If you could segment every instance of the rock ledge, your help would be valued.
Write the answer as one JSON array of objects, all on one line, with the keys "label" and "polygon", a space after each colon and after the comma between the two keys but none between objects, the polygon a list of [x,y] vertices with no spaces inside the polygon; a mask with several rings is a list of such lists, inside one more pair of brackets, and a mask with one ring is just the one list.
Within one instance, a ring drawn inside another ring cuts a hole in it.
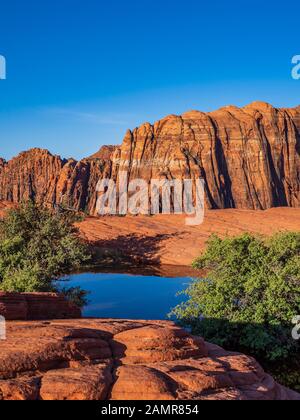
[{"label": "rock ledge", "polygon": [[186,400],[300,400],[300,395],[277,384],[260,366],[254,359],[241,354],[228,352],[216,346],[206,343],[202,338],[194,337],[170,322],[86,319],[76,320],[37,322],[7,322],[7,341],[0,341],[0,400]]}]

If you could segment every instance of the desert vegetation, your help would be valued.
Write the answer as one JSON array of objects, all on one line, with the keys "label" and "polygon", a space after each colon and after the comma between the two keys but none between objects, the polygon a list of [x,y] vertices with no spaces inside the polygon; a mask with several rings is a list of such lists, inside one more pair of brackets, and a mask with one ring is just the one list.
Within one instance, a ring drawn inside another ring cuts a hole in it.
[{"label": "desert vegetation", "polygon": [[300,390],[299,357],[300,343],[292,338],[292,319],[300,313],[300,232],[278,233],[270,238],[259,237],[247,234],[234,238],[222,239],[217,236],[211,237],[206,250],[193,264],[196,269],[204,269],[207,274],[204,279],[196,279],[184,293],[188,296],[188,300],[173,310],[180,323],[191,328],[194,334],[202,335],[207,340],[232,350],[245,352],[256,357],[265,367],[271,369],[281,382]]},{"label": "desert vegetation", "polygon": [[21,203],[17,208],[9,210],[6,215],[0,222],[0,290],[8,292],[51,292],[62,291],[70,299],[81,305],[85,304],[86,293],[79,289],[60,289],[57,282],[58,279],[76,269],[88,261],[90,257],[87,247],[79,238],[77,230],[74,226],[75,215],[67,211],[55,212],[31,202]]}]

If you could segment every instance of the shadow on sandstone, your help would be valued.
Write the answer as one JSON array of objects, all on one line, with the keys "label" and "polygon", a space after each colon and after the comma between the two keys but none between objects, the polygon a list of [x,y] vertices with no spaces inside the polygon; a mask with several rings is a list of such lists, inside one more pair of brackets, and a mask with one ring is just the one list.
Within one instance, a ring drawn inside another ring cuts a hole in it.
[{"label": "shadow on sandstone", "polygon": [[156,267],[160,266],[161,260],[160,262],[159,252],[162,246],[162,242],[178,235],[174,234],[160,234],[153,236],[142,236],[135,234],[129,235],[121,235],[114,239],[103,240],[92,243],[91,248],[93,255],[93,261],[95,266],[101,262],[101,265],[112,266],[112,265],[121,264],[127,266],[136,266],[143,265],[151,267]]},{"label": "shadow on sandstone", "polygon": [[202,338],[194,336],[170,322],[90,319],[72,320],[8,324],[8,341],[0,342],[0,399],[83,400],[134,400],[143,399],[147,400],[198,399],[286,399],[290,396],[299,399],[299,395],[295,395],[276,384],[272,378],[264,372],[255,360],[244,355],[226,351],[218,346],[206,343]]},{"label": "shadow on sandstone", "polygon": [[291,323],[287,324],[266,325],[247,322],[243,323],[233,322],[223,319],[204,319],[180,321],[179,326],[186,328],[193,334],[204,337],[207,341],[230,351],[243,353],[258,360],[265,370],[273,376],[280,383],[299,392],[300,390],[300,362],[299,358],[300,350],[300,340],[295,340],[292,335],[293,328],[296,326]]}]

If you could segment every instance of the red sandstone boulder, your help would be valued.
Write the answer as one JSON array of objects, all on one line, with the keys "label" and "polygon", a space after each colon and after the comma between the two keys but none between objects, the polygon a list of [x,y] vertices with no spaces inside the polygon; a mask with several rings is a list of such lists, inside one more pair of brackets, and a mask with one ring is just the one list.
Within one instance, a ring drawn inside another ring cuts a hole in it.
[{"label": "red sandstone boulder", "polygon": [[114,342],[115,355],[122,359],[124,364],[134,364],[151,363],[184,359],[207,356],[207,350],[203,338],[193,337],[183,330],[179,328],[166,328],[164,329],[159,326],[151,326],[138,329],[131,330],[118,334],[114,337],[115,343]]},{"label": "red sandstone boulder", "polygon": [[7,401],[11,400],[15,401],[26,400],[31,401],[39,399],[40,379],[38,376],[32,378],[28,377],[18,379],[6,380],[7,381],[0,380],[0,400],[7,400]]},{"label": "red sandstone boulder", "polygon": [[87,366],[49,371],[43,377],[41,381],[40,396],[42,400],[105,400],[108,396],[113,382],[112,375],[111,363],[106,363],[100,364],[93,366]]},{"label": "red sandstone boulder", "polygon": [[67,301],[64,296],[58,294],[48,293],[8,293],[0,292],[0,315],[4,316],[6,320],[36,320],[59,319],[75,319],[81,317],[81,310],[76,306],[70,302]]},{"label": "red sandstone boulder", "polygon": [[75,320],[40,322],[7,322],[7,341],[0,341],[0,400],[156,400],[300,400],[300,395],[277,384],[260,366],[255,360],[244,355],[225,351],[217,346],[206,343],[200,338],[193,337],[169,322],[83,319]]},{"label": "red sandstone boulder", "polygon": [[28,316],[28,304],[25,296],[18,293],[8,293],[0,292],[0,314],[7,320],[26,320]]},{"label": "red sandstone boulder", "polygon": [[116,370],[116,374],[117,380],[112,391],[112,399],[115,400],[162,400],[176,400],[176,394],[177,384],[169,377],[160,371],[151,367],[141,366],[123,366]]}]

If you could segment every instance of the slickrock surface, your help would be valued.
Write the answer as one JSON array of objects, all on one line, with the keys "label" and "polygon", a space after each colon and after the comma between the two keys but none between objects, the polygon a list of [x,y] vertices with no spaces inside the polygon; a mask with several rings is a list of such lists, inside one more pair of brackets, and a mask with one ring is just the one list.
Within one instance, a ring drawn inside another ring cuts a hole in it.
[{"label": "slickrock surface", "polygon": [[266,374],[255,360],[242,354],[228,352],[216,346],[205,343],[203,339],[192,336],[169,322],[83,319],[84,320],[38,322],[9,322],[7,329],[7,341],[0,341],[0,400],[108,400],[183,400],[187,399],[202,400],[300,400],[300,395],[293,392],[277,384],[270,376]]},{"label": "slickrock surface", "polygon": [[51,293],[10,293],[0,292],[0,315],[4,316],[6,320],[36,320],[81,318],[81,310],[76,306],[66,300],[62,295]]},{"label": "slickrock surface", "polygon": [[282,206],[300,207],[300,107],[292,109],[277,109],[266,103],[256,102],[243,108],[229,106],[210,113],[192,111],[179,116],[171,115],[157,122],[153,125],[147,123],[127,133],[120,147],[106,146],[93,156],[78,162],[73,159],[64,160],[44,150],[36,149],[25,152],[8,162],[0,158],[0,200],[16,202],[30,197],[50,205],[64,203],[78,210],[87,210],[91,216],[95,214],[97,196],[96,185],[99,179],[106,178],[117,179],[121,170],[127,172],[130,180],[138,178],[144,179],[148,182],[152,179],[187,179],[204,178],[206,186],[206,206],[212,209],[234,208],[243,209],[265,209]]},{"label": "slickrock surface", "polygon": [[226,210],[215,210],[207,211],[205,215],[204,224],[192,227],[185,224],[185,217],[174,215],[170,216],[160,215],[150,217],[142,216],[121,218],[117,217],[89,218],[79,225],[82,236],[96,247],[99,257],[105,256],[117,262],[125,260],[138,264],[186,266],[191,264],[194,259],[205,249],[206,242],[213,233],[217,234],[223,237],[227,235],[234,236],[247,232],[258,234],[269,235],[281,231],[300,231],[300,209],[286,208],[276,208],[265,211],[237,210],[230,209]]},{"label": "slickrock surface", "polygon": [[[103,263],[103,258],[114,263],[129,263],[143,266],[150,265],[155,267],[161,265],[183,267],[183,278],[186,274],[185,267],[190,266],[194,259],[205,249],[207,241],[213,233],[222,236],[235,236],[247,232],[264,235],[270,235],[282,231],[300,231],[300,208],[286,208],[275,208],[264,211],[256,210],[238,210],[234,209],[220,210],[206,210],[204,222],[201,226],[187,226],[185,222],[185,216],[171,215],[172,216],[158,215],[149,217],[141,215],[137,217],[131,216],[121,217],[87,217],[83,222],[78,224],[82,237],[91,244],[96,255]],[[10,203],[0,202],[0,217],[4,216],[7,209],[11,207]]]}]

